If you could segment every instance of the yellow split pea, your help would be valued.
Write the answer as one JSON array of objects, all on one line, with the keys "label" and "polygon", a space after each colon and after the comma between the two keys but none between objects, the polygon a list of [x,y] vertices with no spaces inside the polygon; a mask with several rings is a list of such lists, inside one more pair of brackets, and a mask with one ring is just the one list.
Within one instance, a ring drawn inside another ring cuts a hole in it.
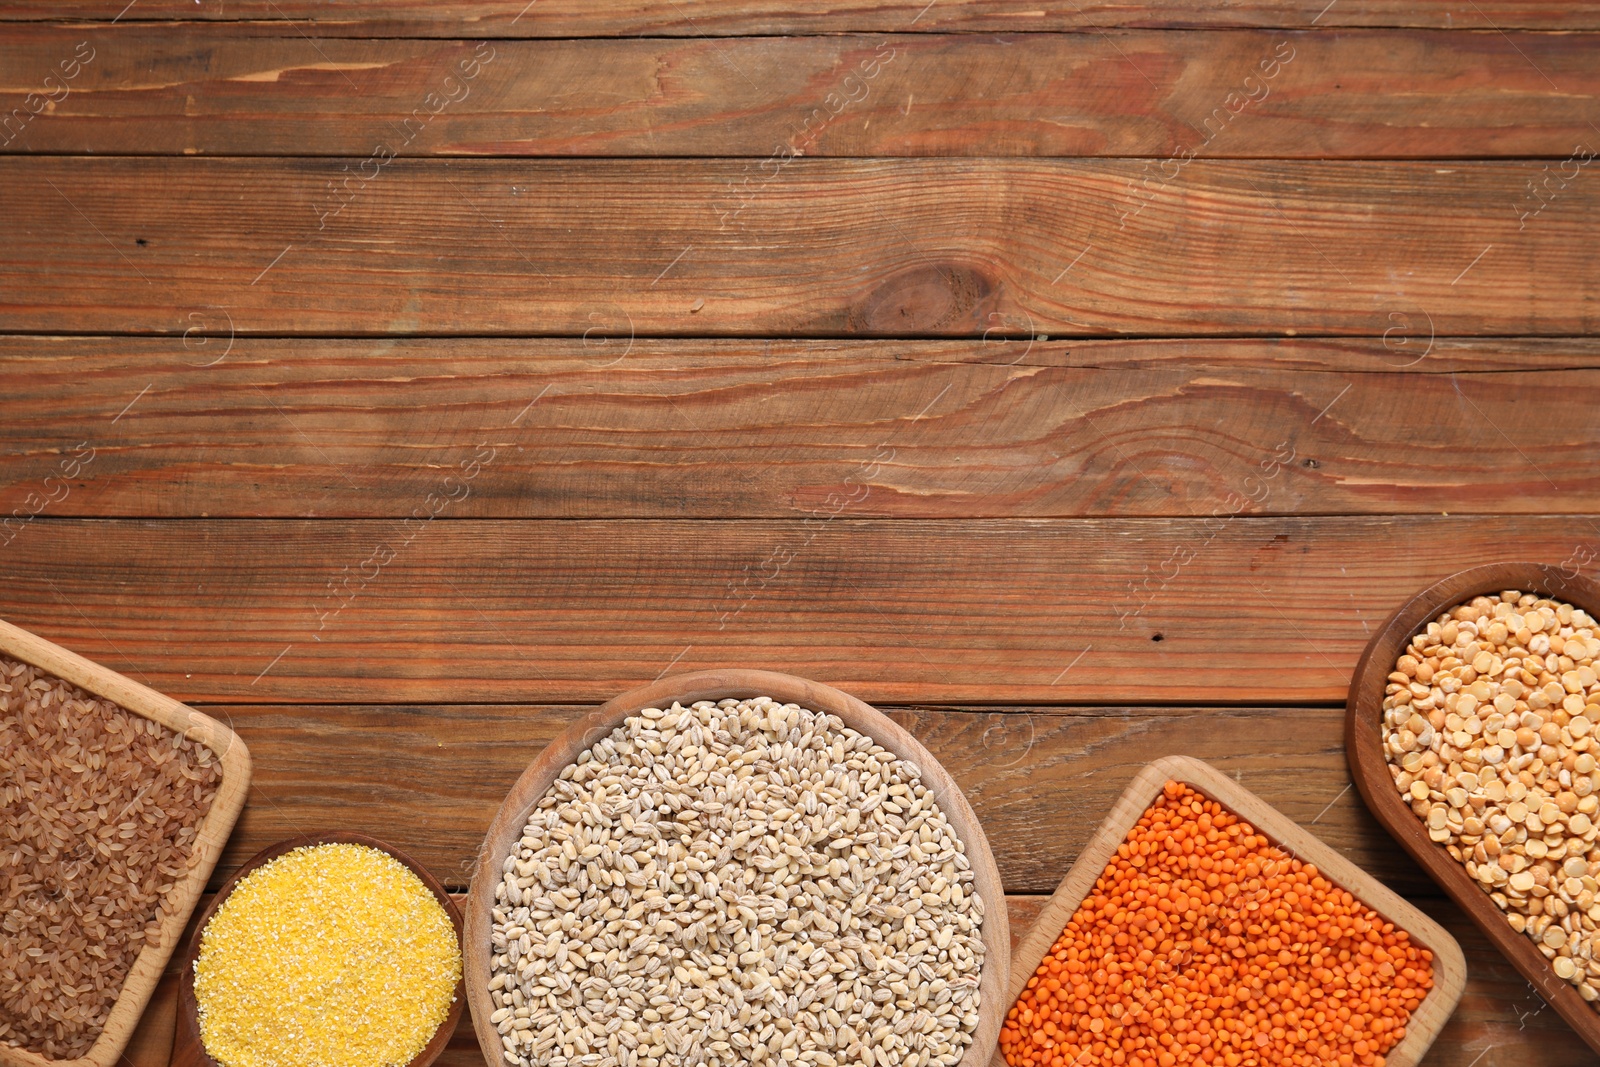
[{"label": "yellow split pea", "polygon": [[244,877],[205,926],[194,985],[204,1049],[224,1067],[402,1067],[425,1047],[448,1013],[461,972],[460,950],[451,917],[413,871],[381,850],[351,843],[301,847],[273,860]]}]

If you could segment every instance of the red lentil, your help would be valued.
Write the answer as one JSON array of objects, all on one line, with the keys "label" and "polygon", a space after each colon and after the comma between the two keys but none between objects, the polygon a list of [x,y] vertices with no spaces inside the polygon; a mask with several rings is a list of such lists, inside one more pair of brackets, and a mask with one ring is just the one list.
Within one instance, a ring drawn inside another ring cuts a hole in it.
[{"label": "red lentil", "polygon": [[1162,796],[1145,812],[1040,965],[1005,1020],[999,1044],[1010,1067],[1176,1067],[1187,1064],[1268,1067],[1295,1065],[1382,1067],[1385,1054],[1403,1039],[1408,1020],[1432,985],[1432,954],[1317,871],[1269,842],[1248,823],[1180,782],[1167,782]]}]

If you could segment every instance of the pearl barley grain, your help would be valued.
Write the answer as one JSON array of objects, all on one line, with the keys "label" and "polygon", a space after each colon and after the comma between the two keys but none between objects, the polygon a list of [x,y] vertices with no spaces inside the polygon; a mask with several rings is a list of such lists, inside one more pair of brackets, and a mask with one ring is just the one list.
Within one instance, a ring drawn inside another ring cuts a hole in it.
[{"label": "pearl barley grain", "polygon": [[493,912],[490,996],[504,1061],[514,1067],[725,1067],[758,1063],[776,1067],[952,1067],[963,1057],[978,1021],[984,909],[964,847],[914,766],[829,715],[759,697],[642,710],[578,756],[534,807],[518,847],[504,861]]},{"label": "pearl barley grain", "polygon": [[1581,608],[1515,590],[1477,598],[1443,613],[1413,638],[1389,675],[1384,703],[1383,742],[1394,783],[1434,840],[1442,844],[1507,915],[1508,924],[1537,944],[1559,977],[1574,984],[1586,1001],[1600,999],[1600,850],[1595,816],[1600,807],[1600,772],[1594,728],[1600,721],[1599,627]]}]

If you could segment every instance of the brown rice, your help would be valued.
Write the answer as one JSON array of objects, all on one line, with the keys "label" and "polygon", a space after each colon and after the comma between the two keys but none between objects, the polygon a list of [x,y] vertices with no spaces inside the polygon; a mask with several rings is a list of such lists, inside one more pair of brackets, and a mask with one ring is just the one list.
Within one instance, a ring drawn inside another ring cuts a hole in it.
[{"label": "brown rice", "polygon": [[193,862],[192,845],[220,784],[221,768],[212,752],[168,729],[24,663],[0,656],[0,963],[0,1042],[57,1060],[84,1056],[98,1037],[135,959],[147,944],[156,942],[171,899]]}]

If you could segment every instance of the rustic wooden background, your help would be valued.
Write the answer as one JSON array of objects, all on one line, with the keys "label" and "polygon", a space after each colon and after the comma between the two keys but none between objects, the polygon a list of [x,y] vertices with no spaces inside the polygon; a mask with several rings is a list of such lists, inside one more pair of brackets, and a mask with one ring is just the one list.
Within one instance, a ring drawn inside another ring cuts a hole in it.
[{"label": "rustic wooden background", "polygon": [[[1596,1060],[1379,830],[1350,788],[1339,735],[1344,688],[1370,631],[1409,594],[1457,568],[1514,557],[1592,569],[1600,558],[1600,176],[1600,9],[1532,0],[1231,0],[1227,3],[892,0],[855,5],[773,0],[209,0],[13,0],[1,8],[0,615],[230,721],[252,746],[257,785],[217,878],[278,837],[328,826],[370,831],[409,850],[457,888],[501,795],[542,745],[586,707],[669,671],[748,665],[815,677],[893,710],[958,778],[989,830],[1021,932],[1136,768],[1165,752],[1208,758],[1440,918],[1467,949],[1473,982],[1428,1063],[1442,1067],[1552,1067]],[[139,1067],[163,1067],[170,1042],[171,996],[157,1002],[131,1056]],[[481,1063],[466,1024],[442,1063]]]}]

